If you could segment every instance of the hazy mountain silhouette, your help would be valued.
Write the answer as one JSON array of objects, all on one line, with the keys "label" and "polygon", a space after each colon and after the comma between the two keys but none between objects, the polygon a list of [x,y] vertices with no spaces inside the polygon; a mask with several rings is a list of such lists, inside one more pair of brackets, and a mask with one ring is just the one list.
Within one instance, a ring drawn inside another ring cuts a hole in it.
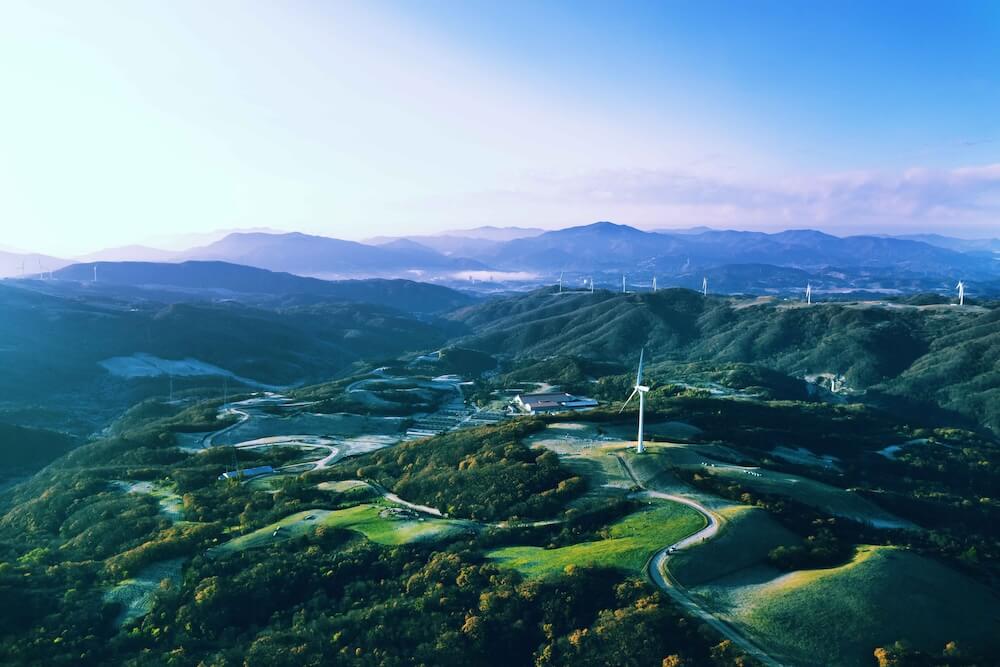
[{"label": "hazy mountain silhouette", "polygon": [[410,270],[457,270],[484,267],[475,260],[449,258],[426,248],[376,246],[333,238],[295,233],[281,234],[237,233],[204,247],[190,250],[181,254],[181,259],[219,260],[278,271],[285,271],[302,275],[340,276],[357,275],[382,275]]},{"label": "hazy mountain silhouette", "polygon": [[446,287],[399,279],[378,279],[329,281],[224,262],[210,261],[190,261],[179,263],[117,262],[82,263],[63,268],[54,274],[58,280],[87,282],[93,280],[95,265],[98,273],[98,286],[115,285],[149,288],[176,288],[186,290],[208,290],[281,296],[308,295],[334,300],[368,303],[391,307],[410,312],[437,312],[462,306],[472,302],[472,297]]}]

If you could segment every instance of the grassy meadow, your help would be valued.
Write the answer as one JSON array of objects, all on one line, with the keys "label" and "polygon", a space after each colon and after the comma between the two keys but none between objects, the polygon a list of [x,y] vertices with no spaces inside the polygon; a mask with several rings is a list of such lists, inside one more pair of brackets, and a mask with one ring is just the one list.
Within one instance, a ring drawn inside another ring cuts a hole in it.
[{"label": "grassy meadow", "polygon": [[646,562],[656,551],[676,542],[704,527],[707,523],[702,515],[688,506],[671,502],[655,502],[647,508],[623,518],[610,526],[606,538],[553,549],[530,546],[506,547],[488,552],[488,557],[505,566],[515,568],[527,576],[543,578],[560,574],[569,566],[613,567],[640,574]]}]

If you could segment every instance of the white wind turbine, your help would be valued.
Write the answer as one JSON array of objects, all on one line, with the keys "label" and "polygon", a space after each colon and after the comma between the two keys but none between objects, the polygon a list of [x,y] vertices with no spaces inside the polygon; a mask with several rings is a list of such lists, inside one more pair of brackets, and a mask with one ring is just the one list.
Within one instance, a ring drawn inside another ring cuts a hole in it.
[{"label": "white wind turbine", "polygon": [[652,281],[652,291],[655,293],[657,290],[657,280],[655,276],[653,276]]},{"label": "white wind turbine", "polygon": [[620,410],[619,415],[625,408],[635,395],[638,393],[639,397],[639,407],[638,426],[637,445],[636,452],[641,455],[645,450],[643,439],[644,421],[644,394],[649,391],[649,387],[642,385],[642,375],[643,369],[644,347],[641,352],[635,386],[632,393],[625,402]]},{"label": "white wind turbine", "polygon": [[622,294],[626,294],[627,293],[626,286],[626,277],[624,273],[622,276]]},{"label": "white wind turbine", "polygon": [[594,281],[592,277],[589,278],[590,288],[590,293],[594,293],[595,288]]},{"label": "white wind turbine", "polygon": [[812,289],[810,283],[807,283],[806,291],[805,292],[807,304],[811,304]]},{"label": "white wind turbine", "polygon": [[558,285],[558,292],[562,294],[562,289],[564,272],[561,272],[560,275]]},{"label": "white wind turbine", "polygon": [[964,305],[965,291],[965,283],[961,280],[957,283],[956,288],[958,291],[958,297],[960,306]]},{"label": "white wind turbine", "polygon": [[703,296],[707,296],[708,283],[707,282],[707,276],[703,277],[702,286],[702,290]]}]

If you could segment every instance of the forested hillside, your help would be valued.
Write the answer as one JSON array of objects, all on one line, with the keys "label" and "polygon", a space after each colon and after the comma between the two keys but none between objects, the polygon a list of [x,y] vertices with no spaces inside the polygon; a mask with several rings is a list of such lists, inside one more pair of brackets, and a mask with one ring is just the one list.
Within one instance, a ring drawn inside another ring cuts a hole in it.
[{"label": "forested hillside", "polygon": [[[408,280],[392,279],[323,280],[219,261],[189,261],[178,263],[152,262],[100,262],[75,264],[54,272],[55,282],[44,282],[37,286],[57,293],[77,291],[82,294],[88,291],[109,294],[126,287],[136,288],[131,294],[176,301],[217,299],[220,294],[245,301],[248,295],[269,295],[282,298],[309,296],[330,301],[359,302],[394,308],[404,312],[431,313],[452,309],[472,303],[473,297],[446,287]],[[95,271],[100,275],[99,283],[92,282]]]},{"label": "forested hillside", "polygon": [[65,453],[78,443],[76,439],[66,434],[44,429],[30,428],[0,422],[0,452],[3,456],[4,467],[0,472],[0,485],[7,478],[33,472]]},{"label": "forested hillside", "polygon": [[996,378],[1000,344],[1000,311],[992,307],[827,302],[810,305],[769,299],[755,300],[703,295],[688,290],[672,289],[651,293],[621,295],[611,292],[554,294],[550,289],[458,310],[450,316],[476,332],[459,342],[466,347],[513,358],[543,359],[557,354],[634,365],[640,348],[645,347],[647,362],[742,362],[766,366],[799,376],[828,373],[843,375],[849,388],[860,390],[875,388],[906,398],[929,400],[1000,429],[1000,392]]},{"label": "forested hillside", "polygon": [[150,395],[165,395],[169,392],[168,375],[174,376],[176,390],[210,386],[221,392],[224,375],[234,384],[279,386],[330,379],[361,359],[393,357],[404,352],[438,347],[447,340],[442,328],[392,309],[366,304],[327,303],[260,309],[236,303],[137,303],[107,298],[66,298],[0,285],[0,364],[0,408],[43,405],[46,410],[90,418],[90,428],[99,427],[117,412]]}]

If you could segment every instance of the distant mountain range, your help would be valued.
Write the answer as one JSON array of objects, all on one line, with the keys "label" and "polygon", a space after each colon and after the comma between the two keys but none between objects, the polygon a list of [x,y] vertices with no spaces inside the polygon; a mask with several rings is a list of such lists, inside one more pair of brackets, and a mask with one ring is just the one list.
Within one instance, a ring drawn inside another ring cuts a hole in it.
[{"label": "distant mountain range", "polygon": [[105,249],[75,258],[77,262],[127,261],[142,262],[167,262],[176,261],[180,254],[176,251],[165,250],[141,245],[131,245]]},{"label": "distant mountain range", "polygon": [[545,230],[537,228],[483,226],[469,229],[447,231],[434,235],[423,235],[400,237],[373,237],[365,242],[382,246],[405,240],[417,243],[447,256],[474,257],[490,254],[504,243],[518,239],[535,237],[543,234]]},{"label": "distant mountain range", "polygon": [[790,230],[774,234],[734,231],[708,231],[673,234],[650,232],[608,222],[601,222],[590,225],[549,232],[533,238],[510,241],[493,254],[476,258],[499,268],[563,270],[601,270],[681,272],[694,268],[709,268],[729,264],[767,264],[803,269],[832,267],[883,268],[927,274],[931,272],[989,274],[1000,273],[1000,264],[995,260],[913,240],[873,236],[837,237],[813,230]]},{"label": "distant mountain range", "polygon": [[[560,273],[574,274],[576,283],[589,276],[625,274],[647,284],[655,274],[661,285],[696,286],[707,276],[716,291],[737,292],[781,291],[810,280],[819,289],[835,290],[916,291],[949,289],[960,279],[973,283],[972,289],[981,294],[1000,291],[1000,239],[967,240],[933,234],[898,237],[871,235],[838,237],[813,230],[790,230],[774,234],[701,228],[649,232],[607,221],[552,231],[521,227],[483,227],[419,236],[370,238],[366,243],[297,233],[236,232],[201,247],[175,252],[140,246],[117,247],[86,256],[83,261],[136,261],[159,262],[218,261],[304,276],[332,279],[368,277],[409,278],[455,285],[474,277],[480,288],[492,291],[521,290],[556,280]],[[22,263],[28,276],[57,269],[72,263],[60,258],[0,252],[0,277],[20,276]],[[501,285],[490,285],[495,273]]]},{"label": "distant mountain range", "polygon": [[980,253],[995,254],[1000,253],[1000,238],[976,239],[964,239],[945,236],[937,234],[915,234],[895,237],[902,239],[917,241],[960,252],[971,253]]},{"label": "distant mountain range", "polygon": [[36,253],[25,253],[6,251],[0,251],[0,278],[23,276],[38,276],[43,273],[55,270],[71,264],[71,261]]},{"label": "distant mountain range", "polygon": [[[239,295],[265,295],[284,298],[302,296],[322,297],[328,300],[369,303],[415,313],[431,313],[454,309],[471,303],[475,300],[468,295],[446,287],[399,279],[379,279],[328,281],[219,261],[188,261],[179,263],[127,262],[104,262],[75,264],[56,271],[54,276],[58,281],[88,282],[93,289],[124,286],[154,291],[154,298],[170,300],[161,293],[180,290],[186,293],[201,291],[207,292],[206,297],[215,298]],[[93,284],[96,267],[98,282]]]},{"label": "distant mountain range", "polygon": [[218,260],[298,274],[325,277],[347,277],[361,275],[397,275],[408,271],[484,269],[485,265],[473,259],[447,257],[433,250],[411,242],[375,246],[357,242],[296,233],[281,234],[237,233],[204,247],[190,250],[180,254],[179,259]]}]

